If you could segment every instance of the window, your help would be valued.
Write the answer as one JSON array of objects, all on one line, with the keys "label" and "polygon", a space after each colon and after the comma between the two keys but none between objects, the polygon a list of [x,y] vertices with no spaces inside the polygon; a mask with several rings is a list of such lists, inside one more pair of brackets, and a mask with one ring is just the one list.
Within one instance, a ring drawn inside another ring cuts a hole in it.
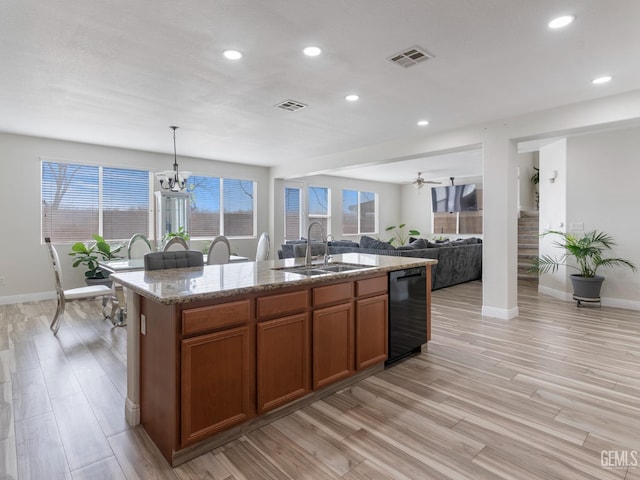
[{"label": "window", "polygon": [[255,225],[256,221],[255,214],[254,196],[255,185],[253,181],[230,179],[223,179],[224,228],[223,233],[226,236],[255,236]]},{"label": "window", "polygon": [[149,173],[145,171],[103,167],[102,172],[102,237],[109,239],[128,239],[137,232],[149,237]]},{"label": "window", "polygon": [[70,242],[90,240],[96,232],[109,240],[126,240],[137,232],[149,236],[149,172],[145,171],[42,161],[41,194],[42,215],[41,219],[42,237],[48,237],[57,242]]},{"label": "window", "polygon": [[222,235],[230,237],[255,236],[256,232],[255,199],[256,183],[250,180],[230,179],[192,175],[188,180],[187,190],[191,195],[190,235],[192,238]]},{"label": "window", "polygon": [[435,212],[432,215],[433,229],[434,234],[442,235],[445,234],[481,234],[483,231],[483,189],[476,189],[478,211],[444,212]]},{"label": "window", "polygon": [[343,234],[365,234],[376,233],[378,229],[377,220],[377,197],[375,193],[371,192],[363,192],[348,190],[343,190]]},{"label": "window", "polygon": [[301,213],[301,189],[296,187],[285,187],[284,198],[284,240],[295,240],[301,238],[301,222],[302,218]]},{"label": "window", "polygon": [[191,195],[190,203],[191,203],[190,223],[189,232],[191,237],[212,237],[220,235],[221,229],[220,219],[221,221],[220,208],[221,201],[220,192],[220,179],[209,177],[193,175],[189,177],[187,184],[187,190]]},{"label": "window", "polygon": [[321,224],[326,235],[331,234],[330,210],[330,189],[323,187],[308,187],[308,219],[309,223],[316,221]]}]

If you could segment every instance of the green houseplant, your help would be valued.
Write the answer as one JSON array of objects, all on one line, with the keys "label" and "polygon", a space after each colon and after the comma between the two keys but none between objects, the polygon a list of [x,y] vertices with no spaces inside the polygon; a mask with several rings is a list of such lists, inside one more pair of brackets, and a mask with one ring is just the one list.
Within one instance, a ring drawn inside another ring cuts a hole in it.
[{"label": "green houseplant", "polygon": [[535,195],[536,209],[539,209],[539,193],[537,185],[539,184],[540,175],[540,171],[539,168],[534,166],[533,168],[535,172],[531,175],[530,180],[533,185],[535,185]]},{"label": "green houseplant", "polygon": [[[543,255],[535,258],[529,270],[530,272],[542,274],[556,271],[560,265],[565,265],[580,272],[570,276],[574,291],[574,297],[580,304],[579,299],[592,300],[599,300],[601,286],[605,277],[597,275],[598,268],[602,267],[625,266],[636,272],[636,266],[628,260],[617,257],[605,257],[605,252],[610,251],[615,243],[610,235],[603,232],[593,231],[586,233],[580,237],[574,235],[570,233],[557,231],[548,231],[541,235],[555,235],[561,237],[554,241],[553,245],[565,251],[559,259],[550,255]],[[574,258],[576,265],[566,263],[568,258]]]},{"label": "green houseplant", "polygon": [[101,235],[93,234],[94,243],[89,245],[82,242],[77,242],[72,245],[69,255],[75,257],[72,267],[78,267],[83,264],[86,268],[85,277],[87,284],[104,283],[108,283],[109,272],[106,271],[99,267],[98,262],[101,260],[111,260],[117,258],[121,258],[117,255],[123,247],[123,243],[112,247]]},{"label": "green houseplant", "polygon": [[171,239],[171,238],[178,237],[188,242],[190,238],[190,235],[182,226],[178,228],[178,231],[174,232],[168,232],[163,235],[162,239],[164,243],[165,243]]},{"label": "green houseplant", "polygon": [[385,229],[386,232],[393,231],[394,235],[388,240],[391,245],[405,245],[410,235],[411,236],[419,236],[420,232],[414,229],[410,229],[405,235],[404,229],[406,225],[404,223],[397,226],[390,226]]}]

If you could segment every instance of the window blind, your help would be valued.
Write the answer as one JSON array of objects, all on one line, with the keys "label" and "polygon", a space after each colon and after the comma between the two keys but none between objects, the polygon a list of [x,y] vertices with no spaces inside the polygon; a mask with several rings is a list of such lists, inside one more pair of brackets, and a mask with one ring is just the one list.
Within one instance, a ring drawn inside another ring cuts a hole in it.
[{"label": "window blind", "polygon": [[301,191],[299,188],[287,187],[285,189],[284,202],[284,240],[295,240],[301,238]]},{"label": "window blind", "polygon": [[126,240],[136,232],[149,236],[149,172],[139,170],[123,169],[42,161],[41,197],[42,209],[42,238],[49,236],[53,241],[62,242],[90,241],[96,232],[108,240]]},{"label": "window blind", "polygon": [[93,234],[99,233],[99,168],[95,166],[85,166],[43,161],[42,166],[41,191],[41,200],[42,210],[41,215],[42,237],[48,237],[57,242],[71,242],[91,240]]},{"label": "window blind", "polygon": [[127,240],[137,232],[149,237],[149,172],[144,171],[103,167],[102,192],[103,197],[102,206],[103,219],[102,236],[107,239],[114,239]]},{"label": "window blind", "polygon": [[213,237],[219,235],[221,231],[220,198],[220,178],[201,176],[191,176],[188,181],[188,190],[191,195],[190,237]]},{"label": "window blind", "polygon": [[224,231],[224,236],[254,236],[254,181],[231,179],[223,179]]}]

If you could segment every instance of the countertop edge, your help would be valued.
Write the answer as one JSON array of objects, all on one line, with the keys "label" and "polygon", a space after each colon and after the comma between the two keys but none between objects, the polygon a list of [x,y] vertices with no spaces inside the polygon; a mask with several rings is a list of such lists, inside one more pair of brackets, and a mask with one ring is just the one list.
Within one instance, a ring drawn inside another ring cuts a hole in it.
[{"label": "countertop edge", "polygon": [[[246,294],[268,291],[297,286],[318,284],[340,279],[354,278],[379,273],[384,273],[392,271],[437,264],[438,260],[408,257],[386,257],[390,258],[402,258],[406,260],[397,265],[374,265],[358,270],[338,272],[327,275],[306,277],[301,275],[299,279],[284,279],[268,283],[195,293],[182,293],[170,296],[160,296],[130,280],[130,273],[116,273],[109,275],[113,281],[150,300],[167,305],[188,303],[196,301],[216,299]],[[203,272],[203,267],[172,269],[172,272],[189,278],[189,274],[199,273]]]}]

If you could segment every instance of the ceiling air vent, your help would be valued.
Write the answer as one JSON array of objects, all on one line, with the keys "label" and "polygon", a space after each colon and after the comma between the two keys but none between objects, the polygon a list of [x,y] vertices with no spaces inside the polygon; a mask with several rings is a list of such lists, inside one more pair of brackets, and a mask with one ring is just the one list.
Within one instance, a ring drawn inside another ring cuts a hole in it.
[{"label": "ceiling air vent", "polygon": [[415,46],[400,52],[388,58],[389,61],[405,68],[407,68],[427,60],[434,58],[434,56],[418,46]]},{"label": "ceiling air vent", "polygon": [[287,100],[275,105],[278,108],[289,111],[296,111],[307,107],[308,105],[304,104],[304,103],[292,100]]}]

